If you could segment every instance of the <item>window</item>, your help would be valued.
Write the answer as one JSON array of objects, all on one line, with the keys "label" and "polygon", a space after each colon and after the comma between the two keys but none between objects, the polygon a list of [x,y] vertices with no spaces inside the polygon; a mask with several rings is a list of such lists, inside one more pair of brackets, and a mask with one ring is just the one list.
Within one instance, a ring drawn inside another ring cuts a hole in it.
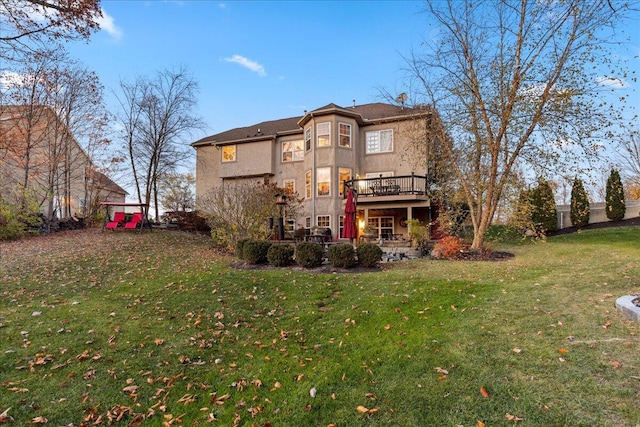
[{"label": "window", "polygon": [[305,217],[305,228],[307,228],[307,229],[311,228],[311,217]]},{"label": "window", "polygon": [[378,131],[366,132],[366,154],[389,152],[393,151],[393,130],[384,130]]},{"label": "window", "polygon": [[368,226],[373,228],[377,230],[379,236],[384,238],[388,238],[393,235],[393,229],[394,217],[368,217]]},{"label": "window", "polygon": [[330,216],[328,215],[319,215],[317,218],[317,226],[320,227],[330,227]]},{"label": "window", "polygon": [[317,196],[330,196],[331,178],[331,167],[324,167],[322,168],[316,168],[316,174]]},{"label": "window", "polygon": [[321,147],[326,146],[331,146],[331,122],[325,122],[323,123],[318,123],[316,131],[317,137],[317,146]]},{"label": "window", "polygon": [[286,194],[294,194],[295,192],[295,179],[287,179],[283,180],[283,189],[285,190]]},{"label": "window", "polygon": [[222,149],[222,162],[232,162],[236,161],[236,145],[229,145],[227,146],[223,146]]},{"label": "window", "polygon": [[339,123],[339,145],[342,147],[347,147],[347,148],[351,147],[351,124]]},{"label": "window", "polygon": [[340,215],[339,218],[339,225],[338,236],[342,237],[343,235],[343,231],[344,227],[345,217],[344,215]]},{"label": "window", "polygon": [[305,198],[309,200],[312,196],[312,173],[310,170],[305,173]]},{"label": "window", "polygon": [[347,181],[351,180],[351,169],[345,168],[339,168],[339,193],[342,197],[345,193],[344,182]]},{"label": "window", "polygon": [[311,129],[310,127],[305,130],[305,149],[306,151],[310,151],[311,149]]},{"label": "window", "polygon": [[284,141],[282,144],[282,161],[285,162],[300,161],[304,160],[303,141],[299,140],[300,141]]}]

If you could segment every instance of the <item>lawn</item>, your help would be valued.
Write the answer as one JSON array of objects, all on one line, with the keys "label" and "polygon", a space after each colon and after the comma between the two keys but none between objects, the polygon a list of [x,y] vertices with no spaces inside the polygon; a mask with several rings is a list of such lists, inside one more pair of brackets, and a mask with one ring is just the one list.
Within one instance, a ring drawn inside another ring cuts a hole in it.
[{"label": "lawn", "polygon": [[228,266],[232,260],[213,249],[207,237],[174,232],[133,233],[87,230],[0,244],[0,382],[0,423],[11,425],[91,426],[95,425],[148,426],[208,425],[235,426],[640,426],[640,327],[615,309],[616,297],[640,292],[640,228],[622,227],[557,236],[544,243],[496,246],[517,255],[509,261],[491,262],[413,260],[396,264],[380,272],[331,274],[288,270],[238,270]]}]

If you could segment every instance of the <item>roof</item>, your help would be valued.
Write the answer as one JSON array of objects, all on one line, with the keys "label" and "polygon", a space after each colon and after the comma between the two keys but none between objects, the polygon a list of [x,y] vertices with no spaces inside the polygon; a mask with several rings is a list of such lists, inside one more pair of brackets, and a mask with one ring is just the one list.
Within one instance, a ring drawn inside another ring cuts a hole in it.
[{"label": "roof", "polygon": [[203,138],[193,143],[192,146],[207,145],[238,142],[246,142],[254,140],[274,139],[278,136],[301,132],[304,124],[315,117],[331,114],[335,114],[352,117],[362,125],[382,120],[388,120],[406,118],[413,116],[429,114],[432,110],[429,106],[404,107],[405,106],[382,103],[373,103],[349,107],[342,107],[332,103],[309,112],[305,112],[304,116],[293,117],[263,122],[249,126],[237,128]]}]

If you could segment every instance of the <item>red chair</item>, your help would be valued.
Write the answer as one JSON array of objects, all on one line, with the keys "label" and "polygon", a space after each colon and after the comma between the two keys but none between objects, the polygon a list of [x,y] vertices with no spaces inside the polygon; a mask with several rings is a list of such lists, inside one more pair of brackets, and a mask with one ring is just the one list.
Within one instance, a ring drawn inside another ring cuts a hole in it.
[{"label": "red chair", "polygon": [[114,214],[113,221],[111,221],[106,224],[106,228],[114,230],[119,226],[123,224],[124,224],[125,218],[125,213],[123,212],[115,212]]},{"label": "red chair", "polygon": [[141,212],[137,212],[133,214],[131,221],[127,222],[125,225],[125,229],[135,229],[139,226],[138,225],[142,223],[143,218],[143,214]]}]

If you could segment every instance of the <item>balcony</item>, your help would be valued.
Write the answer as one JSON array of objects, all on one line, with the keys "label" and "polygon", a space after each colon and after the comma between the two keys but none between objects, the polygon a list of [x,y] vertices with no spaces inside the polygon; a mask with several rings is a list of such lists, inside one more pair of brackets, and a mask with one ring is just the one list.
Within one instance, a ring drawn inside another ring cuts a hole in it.
[{"label": "balcony", "polygon": [[381,201],[383,197],[386,200],[427,200],[426,177],[412,174],[403,176],[390,176],[382,177],[353,179],[345,182],[345,185],[356,190],[358,195],[358,201],[362,202],[364,198],[374,198]]}]

